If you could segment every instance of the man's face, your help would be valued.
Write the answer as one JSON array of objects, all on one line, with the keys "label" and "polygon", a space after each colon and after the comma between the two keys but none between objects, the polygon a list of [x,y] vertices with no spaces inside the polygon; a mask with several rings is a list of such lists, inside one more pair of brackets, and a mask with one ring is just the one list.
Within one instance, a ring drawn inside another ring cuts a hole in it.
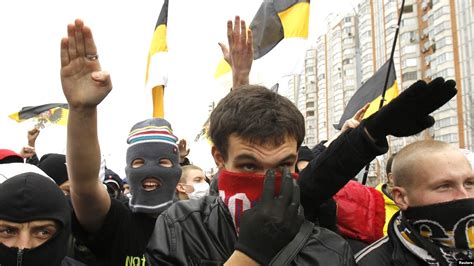
[{"label": "man's face", "polygon": [[15,247],[21,249],[31,249],[40,246],[55,235],[59,228],[59,225],[52,220],[38,220],[29,222],[21,223],[16,223],[3,220],[0,220],[0,242],[6,246],[11,247]]},{"label": "man's face", "polygon": [[196,169],[191,169],[187,171],[185,178],[185,183],[179,183],[184,185],[184,188],[188,194],[194,191],[194,189],[193,185],[206,182],[205,179],[203,171]]},{"label": "man's face", "polygon": [[421,206],[439,203],[468,198],[474,198],[474,173],[465,157],[459,152],[452,150],[443,151],[427,154],[419,159],[418,164],[412,174],[411,178],[412,182],[404,188],[394,187],[391,193],[402,211],[409,207]]},{"label": "man's face", "polygon": [[267,145],[256,145],[234,135],[230,135],[229,140],[228,152],[226,161],[224,161],[222,155],[214,146],[213,151],[213,155],[216,162],[219,167],[223,167],[227,170],[233,172],[245,172],[263,174],[269,169],[285,166],[294,172],[297,155],[297,144],[295,139],[286,137],[284,143],[279,146]]}]

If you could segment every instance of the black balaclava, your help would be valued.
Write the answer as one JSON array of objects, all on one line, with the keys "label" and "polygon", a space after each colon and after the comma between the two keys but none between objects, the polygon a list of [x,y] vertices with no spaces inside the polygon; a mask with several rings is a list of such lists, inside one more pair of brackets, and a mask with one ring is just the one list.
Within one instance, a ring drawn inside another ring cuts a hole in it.
[{"label": "black balaclava", "polygon": [[70,233],[70,228],[71,210],[63,193],[53,181],[48,178],[38,174],[29,172],[17,175],[0,184],[0,219],[11,222],[22,223],[39,220],[54,220],[59,224],[59,228],[54,236],[39,246],[31,249],[24,249],[20,252],[18,248],[12,247],[8,247],[0,243],[0,265],[17,265],[20,261],[22,266],[39,265],[60,265],[67,253],[67,244]]},{"label": "black balaclava", "polygon": [[46,173],[50,177],[55,181],[58,186],[59,186],[68,181],[68,175],[66,163],[66,156],[63,154],[50,153],[42,156],[37,166]]},{"label": "black balaclava", "polygon": [[[140,122],[133,126],[129,134],[127,142],[130,145],[127,151],[126,159],[127,165],[125,170],[132,196],[129,205],[132,211],[157,215],[167,208],[172,203],[178,181],[181,175],[181,168],[179,164],[179,154],[178,147],[176,143],[178,139],[172,133],[171,125],[166,120],[159,118],[155,118]],[[142,187],[142,183],[145,179],[152,177],[158,179],[160,183],[159,187],[152,191],[147,191]],[[132,168],[132,162],[136,159],[143,159],[144,165],[138,168]],[[172,167],[164,167],[160,165],[160,159],[169,159],[172,163]]]}]

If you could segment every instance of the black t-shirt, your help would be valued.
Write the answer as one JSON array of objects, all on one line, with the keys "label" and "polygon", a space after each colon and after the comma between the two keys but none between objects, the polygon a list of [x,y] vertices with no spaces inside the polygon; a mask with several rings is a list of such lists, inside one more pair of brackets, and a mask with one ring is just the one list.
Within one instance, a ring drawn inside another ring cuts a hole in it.
[{"label": "black t-shirt", "polygon": [[134,213],[126,206],[122,203],[114,199],[111,199],[111,205],[101,229],[96,234],[90,234],[85,231],[79,223],[75,215],[73,215],[73,220],[72,227],[75,237],[79,239],[94,253],[101,265],[108,265],[119,266],[132,265],[143,266],[147,265],[144,254],[149,240],[154,229],[156,219],[146,214],[140,213]]}]

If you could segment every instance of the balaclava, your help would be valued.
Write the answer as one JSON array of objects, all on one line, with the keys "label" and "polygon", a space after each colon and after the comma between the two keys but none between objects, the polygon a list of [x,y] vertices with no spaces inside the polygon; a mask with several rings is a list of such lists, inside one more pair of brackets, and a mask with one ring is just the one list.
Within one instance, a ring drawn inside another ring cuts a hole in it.
[{"label": "balaclava", "polygon": [[[128,180],[132,197],[129,204],[132,211],[137,212],[147,213],[155,215],[160,213],[168,207],[173,201],[176,187],[181,175],[181,168],[179,164],[179,153],[177,143],[177,137],[173,135],[171,126],[166,120],[159,118],[153,118],[138,123],[133,126],[129,134],[127,142],[129,145],[127,152],[126,159],[127,165],[125,170]],[[160,185],[155,189],[151,191],[146,191],[143,186],[143,182],[148,178],[154,178],[158,180]],[[131,163],[136,159],[141,159],[145,162],[141,167],[133,168]],[[172,167],[165,167],[160,165],[161,159],[169,159],[172,163]]]},{"label": "balaclava", "polygon": [[46,173],[49,177],[53,178],[58,186],[62,185],[64,182],[68,181],[68,175],[66,163],[66,156],[63,154],[50,153],[42,156],[37,166]]},{"label": "balaclava", "polygon": [[67,245],[70,232],[70,228],[71,210],[63,193],[51,179],[35,173],[28,172],[14,176],[0,185],[0,219],[11,222],[22,223],[38,220],[55,220],[59,225],[58,230],[54,236],[39,246],[31,249],[26,249],[20,250],[14,247],[8,247],[0,243],[0,265],[18,265],[17,263],[21,261],[21,265],[25,266],[34,265],[60,265],[67,253]]}]

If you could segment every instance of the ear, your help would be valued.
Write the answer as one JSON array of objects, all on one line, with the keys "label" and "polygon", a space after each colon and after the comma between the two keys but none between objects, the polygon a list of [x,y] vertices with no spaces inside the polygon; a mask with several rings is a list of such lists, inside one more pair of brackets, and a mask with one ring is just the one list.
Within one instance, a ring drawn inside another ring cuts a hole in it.
[{"label": "ear", "polygon": [[224,166],[224,159],[221,153],[217,148],[217,147],[213,145],[211,149],[211,152],[214,159],[215,163],[218,168],[223,168]]},{"label": "ear", "polygon": [[387,174],[387,183],[388,183],[393,186],[393,175],[391,172]]},{"label": "ear", "polygon": [[400,210],[405,211],[409,206],[409,201],[408,199],[406,190],[404,188],[396,186],[395,185],[392,189],[392,195],[393,199],[396,204],[400,209]]},{"label": "ear", "polygon": [[176,190],[179,192],[184,193],[186,193],[185,188],[183,183],[178,183],[176,186]]}]

